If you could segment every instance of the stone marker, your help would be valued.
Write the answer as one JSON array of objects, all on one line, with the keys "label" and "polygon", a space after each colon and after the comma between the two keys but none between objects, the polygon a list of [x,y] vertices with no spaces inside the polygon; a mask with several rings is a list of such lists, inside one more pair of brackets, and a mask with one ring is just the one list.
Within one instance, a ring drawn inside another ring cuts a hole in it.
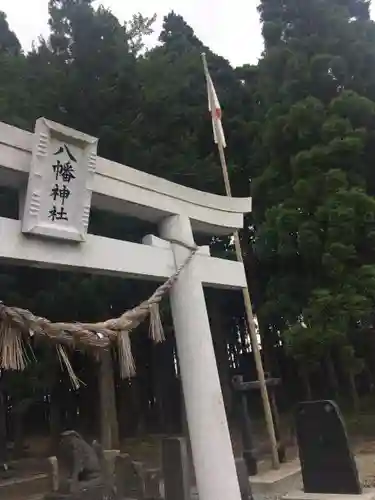
[{"label": "stone marker", "polygon": [[144,487],[141,475],[141,471],[139,469],[140,464],[132,461],[129,455],[120,453],[115,459],[115,483],[116,498],[120,499],[129,497],[131,498],[144,499]]},{"label": "stone marker", "polygon": [[103,450],[100,444],[95,441],[93,444],[95,444],[95,447],[100,458],[101,470],[102,468],[103,481],[106,488],[108,500],[114,497],[115,491],[115,461],[120,452],[119,450]]},{"label": "stone marker", "polygon": [[59,485],[59,477],[58,464],[57,457],[53,456],[49,457],[47,462],[49,479],[50,481],[50,488],[52,492],[54,492],[58,491]]},{"label": "stone marker", "polygon": [[150,500],[158,500],[164,498],[164,495],[162,495],[162,485],[161,470],[157,468],[145,468],[144,471],[144,491],[145,499]]},{"label": "stone marker", "polygon": [[332,401],[322,400],[323,401],[306,402],[300,403],[296,410],[296,429],[302,472],[304,491],[306,493],[347,494],[358,494],[362,492],[357,469],[353,455],[350,449],[344,423],[338,406]]},{"label": "stone marker", "polygon": [[190,500],[190,481],[189,460],[187,446],[185,438],[178,437],[168,438],[162,440],[162,466],[164,478],[165,500]]}]

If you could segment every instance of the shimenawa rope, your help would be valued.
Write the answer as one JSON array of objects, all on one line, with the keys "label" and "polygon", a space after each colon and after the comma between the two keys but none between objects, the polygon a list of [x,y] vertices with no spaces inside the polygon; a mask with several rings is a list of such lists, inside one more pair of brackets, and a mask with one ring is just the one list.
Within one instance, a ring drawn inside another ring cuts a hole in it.
[{"label": "shimenawa rope", "polygon": [[120,372],[122,378],[132,377],[135,373],[135,365],[131,350],[130,333],[136,327],[148,316],[150,317],[149,336],[156,343],[162,342],[165,338],[160,315],[159,305],[162,299],[171,288],[182,272],[189,264],[197,252],[199,247],[186,244],[175,240],[167,240],[171,243],[185,247],[190,251],[189,255],[172,276],[153,293],[150,298],[134,308],[123,313],[120,317],[97,323],[52,323],[48,319],[36,316],[27,310],[15,307],[10,307],[0,302],[0,369],[11,370],[24,370],[27,364],[27,357],[25,349],[25,342],[28,342],[30,337],[36,336],[56,343],[57,352],[61,363],[65,365],[74,387],[79,388],[79,380],[75,375],[63,345],[73,348],[85,348],[97,350],[99,348],[109,348],[112,343],[118,347]]}]

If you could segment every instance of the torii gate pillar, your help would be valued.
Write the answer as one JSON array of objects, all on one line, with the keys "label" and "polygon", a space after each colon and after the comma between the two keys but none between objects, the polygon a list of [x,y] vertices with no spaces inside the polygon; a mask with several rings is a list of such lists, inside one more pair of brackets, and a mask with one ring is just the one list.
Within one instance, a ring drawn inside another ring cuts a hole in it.
[{"label": "torii gate pillar", "polygon": [[[182,384],[198,490],[200,500],[241,500],[233,452],[222,395],[201,279],[196,272],[193,260],[181,274],[171,290],[171,304]],[[191,247],[195,245],[190,221],[187,216],[177,215],[169,217],[162,222],[160,229],[161,237],[183,243]],[[172,244],[176,267],[182,264],[190,253],[186,247],[177,244]]]}]

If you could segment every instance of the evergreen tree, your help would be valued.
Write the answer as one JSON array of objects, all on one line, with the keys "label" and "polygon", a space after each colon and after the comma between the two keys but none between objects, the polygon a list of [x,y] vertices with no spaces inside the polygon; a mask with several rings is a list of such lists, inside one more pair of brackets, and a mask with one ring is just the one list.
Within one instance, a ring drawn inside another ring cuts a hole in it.
[{"label": "evergreen tree", "polygon": [[0,54],[19,55],[21,51],[21,46],[17,37],[15,33],[10,30],[6,14],[0,10]]},{"label": "evergreen tree", "polygon": [[25,58],[21,52],[21,46],[17,37],[13,31],[9,27],[5,13],[0,11],[0,114],[0,120],[22,127],[28,126],[27,121],[25,118],[25,111],[30,104],[31,100],[24,79],[26,64]]},{"label": "evergreen tree", "polygon": [[352,373],[357,365],[350,341],[351,333],[362,329],[372,318],[375,296],[374,236],[375,206],[372,174],[370,170],[375,121],[374,69],[375,57],[375,26],[369,19],[369,1],[320,0],[307,2],[263,0],[260,6],[266,52],[258,67],[259,103],[264,115],[258,159],[263,167],[253,184],[255,217],[257,232],[256,248],[260,266],[263,270],[261,318],[270,334],[282,332],[284,343],[305,368],[330,357],[333,352],[345,356],[345,365]]},{"label": "evergreen tree", "polygon": [[[142,99],[139,116],[134,124],[133,132],[144,147],[139,152],[136,163],[141,169],[179,183],[200,189],[223,194],[224,190],[221,170],[212,136],[212,127],[207,105],[207,92],[201,57],[203,51],[207,53],[208,63],[223,107],[226,135],[232,151],[229,167],[235,181],[237,171],[245,170],[249,157],[244,150],[236,146],[244,143],[247,134],[246,123],[239,114],[251,101],[241,82],[227,61],[211,52],[196,36],[191,27],[186,24],[182,17],[172,12],[165,17],[160,38],[161,45],[148,52],[138,62],[142,91]],[[248,196],[249,187],[248,182],[237,182],[235,191],[237,195],[245,191]]]}]

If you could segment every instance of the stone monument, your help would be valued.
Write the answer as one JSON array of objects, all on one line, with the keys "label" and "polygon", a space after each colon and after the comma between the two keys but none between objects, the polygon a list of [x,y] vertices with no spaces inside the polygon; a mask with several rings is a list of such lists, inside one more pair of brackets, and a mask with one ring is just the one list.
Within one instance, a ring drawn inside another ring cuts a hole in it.
[{"label": "stone monument", "polygon": [[295,491],[284,496],[284,500],[311,500],[328,499],[333,497],[337,499],[347,499],[360,498],[370,500],[375,499],[375,489],[369,489],[362,492],[359,476],[354,457],[350,448],[344,422],[339,408],[333,401],[325,400],[300,403],[297,407],[295,416],[298,445],[302,470],[303,486],[303,491]]},{"label": "stone monument", "polygon": [[354,457],[350,449],[343,419],[338,406],[332,401],[327,401],[306,402],[300,403],[296,410],[296,429],[304,489],[305,493],[357,494],[362,492]]}]

